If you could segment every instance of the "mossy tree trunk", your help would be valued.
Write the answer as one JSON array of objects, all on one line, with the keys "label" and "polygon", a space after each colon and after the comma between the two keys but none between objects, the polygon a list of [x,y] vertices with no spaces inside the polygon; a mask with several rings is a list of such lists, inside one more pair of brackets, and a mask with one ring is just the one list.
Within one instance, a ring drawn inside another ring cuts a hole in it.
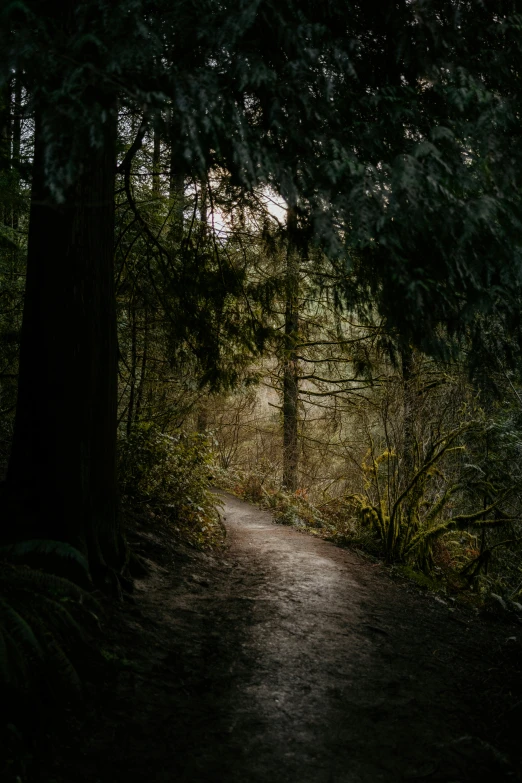
[{"label": "mossy tree trunk", "polygon": [[415,410],[415,379],[416,372],[415,368],[414,353],[410,345],[403,344],[400,349],[403,396],[403,471],[404,484],[407,484],[412,478],[416,468]]}]

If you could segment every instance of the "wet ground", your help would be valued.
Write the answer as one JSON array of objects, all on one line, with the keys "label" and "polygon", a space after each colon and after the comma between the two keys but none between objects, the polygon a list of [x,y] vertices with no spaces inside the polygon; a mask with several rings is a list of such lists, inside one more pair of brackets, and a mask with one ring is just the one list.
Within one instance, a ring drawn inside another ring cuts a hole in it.
[{"label": "wet ground", "polygon": [[275,524],[269,514],[224,494],[227,549],[220,555],[168,550],[152,532],[141,537],[153,574],[138,583],[135,602],[114,619],[108,657],[114,661],[114,676],[93,698],[97,705],[78,727],[84,738],[79,766],[76,747],[67,748],[52,779],[74,783],[178,783],[391,783],[414,780],[453,783],[518,780],[521,704],[522,628],[503,622],[484,621],[442,599],[391,580],[382,568],[324,541]]}]

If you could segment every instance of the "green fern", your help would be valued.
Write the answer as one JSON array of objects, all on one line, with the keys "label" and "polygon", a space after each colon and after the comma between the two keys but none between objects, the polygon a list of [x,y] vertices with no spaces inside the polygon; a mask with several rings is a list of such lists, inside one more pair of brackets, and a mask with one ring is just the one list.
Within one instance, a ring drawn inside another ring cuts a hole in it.
[{"label": "green fern", "polygon": [[0,560],[5,560],[10,563],[29,566],[35,570],[62,577],[85,588],[90,588],[92,584],[87,560],[85,556],[74,547],[66,543],[52,540],[40,539],[29,540],[11,543],[0,547]]},{"label": "green fern", "polygon": [[28,558],[40,555],[46,557],[53,556],[65,561],[71,561],[80,567],[87,576],[89,573],[89,568],[87,560],[81,552],[67,543],[52,540],[42,539],[33,539],[30,540],[13,543],[0,547],[0,558],[4,558],[12,562],[19,562],[26,563]]},{"label": "green fern", "polygon": [[21,614],[11,603],[0,597],[0,620],[5,628],[7,633],[13,640],[20,651],[22,659],[25,651],[32,653],[39,659],[42,655],[42,648],[36,635],[24,616],[23,607],[21,607]]},{"label": "green fern", "polygon": [[0,549],[0,667],[0,691],[13,691],[20,694],[41,691],[42,685],[56,698],[81,692],[81,683],[71,658],[70,648],[85,640],[85,624],[96,618],[97,602],[86,590],[66,578],[26,565],[23,561],[38,557],[39,563],[47,559],[54,564],[57,559],[66,562],[74,562],[87,575],[88,568],[84,557],[71,546],[54,541],[34,540],[5,546]]}]

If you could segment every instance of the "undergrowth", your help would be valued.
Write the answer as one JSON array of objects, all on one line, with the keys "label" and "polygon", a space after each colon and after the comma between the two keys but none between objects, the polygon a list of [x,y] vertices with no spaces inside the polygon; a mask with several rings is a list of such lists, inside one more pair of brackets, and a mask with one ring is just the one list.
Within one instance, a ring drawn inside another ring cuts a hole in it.
[{"label": "undergrowth", "polygon": [[6,781],[22,781],[31,760],[33,749],[46,738],[54,722],[60,719],[66,706],[82,699],[82,682],[76,665],[85,653],[88,631],[96,625],[98,604],[89,591],[59,573],[75,573],[84,584],[89,582],[88,566],[80,552],[63,542],[36,540],[17,543],[0,548],[0,778]]},{"label": "undergrowth", "polygon": [[[332,497],[319,503],[311,501],[303,489],[291,494],[271,483],[266,473],[259,473],[214,467],[216,485],[244,500],[271,511],[277,523],[291,526],[330,541],[339,546],[348,547],[373,562],[387,562],[386,550],[378,530],[366,522],[355,506],[351,497]],[[496,599],[493,605],[498,608],[519,612],[520,607],[518,593],[506,594],[495,575],[481,572],[474,575],[470,566],[476,563],[480,552],[478,537],[467,531],[449,531],[434,542],[430,567],[423,570],[415,561],[410,563],[388,562],[392,576],[406,579],[422,589],[457,598],[476,607],[492,606],[491,596]]]},{"label": "undergrowth", "polygon": [[166,523],[175,537],[199,549],[216,547],[222,545],[224,534],[216,506],[217,501],[212,492],[211,454],[208,439],[199,433],[170,435],[163,433],[151,423],[139,423],[129,436],[121,439],[119,445],[119,473],[123,511],[140,517],[143,524],[150,525]]}]

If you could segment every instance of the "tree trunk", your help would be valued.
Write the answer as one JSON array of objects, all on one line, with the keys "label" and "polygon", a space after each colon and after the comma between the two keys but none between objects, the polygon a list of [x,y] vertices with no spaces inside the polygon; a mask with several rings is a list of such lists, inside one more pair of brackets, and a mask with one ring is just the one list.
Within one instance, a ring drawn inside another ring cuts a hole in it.
[{"label": "tree trunk", "polygon": [[12,453],[6,480],[13,528],[3,532],[12,537],[41,537],[69,542],[88,555],[93,577],[99,578],[122,565],[123,549],[118,529],[116,467],[117,349],[113,260],[116,111],[111,104],[102,149],[86,148],[82,171],[61,205],[54,202],[45,181],[44,166],[43,116],[39,111],[36,118],[33,184],[30,216],[26,289],[21,340],[19,390]]},{"label": "tree trunk", "polygon": [[131,335],[131,355],[130,378],[129,382],[130,384],[129,401],[127,413],[127,437],[131,434],[132,428],[134,421],[135,394],[136,390],[137,352],[137,322],[135,302],[132,300],[130,305]]},{"label": "tree trunk", "polygon": [[184,196],[185,178],[183,173],[179,171],[175,156],[175,146],[171,138],[171,149],[169,179],[169,193],[171,213],[171,227],[170,232],[172,239],[176,242],[180,242],[183,236],[184,220]]},{"label": "tree trunk", "polygon": [[142,357],[139,382],[136,395],[135,418],[134,416],[136,422],[140,421],[142,417],[141,416],[148,365],[147,367],[148,353],[148,313],[147,308],[145,308],[144,315],[143,338],[143,342]]},{"label": "tree trunk", "polygon": [[161,141],[159,129],[156,127],[153,132],[153,161],[152,184],[152,193],[153,197],[158,198],[160,195],[160,171],[161,161],[160,157],[161,149]]},{"label": "tree trunk", "polygon": [[414,352],[410,345],[402,345],[400,349],[403,393],[403,483],[405,487],[412,478],[418,466],[418,462],[415,429],[415,402],[416,394]]},{"label": "tree trunk", "polygon": [[199,434],[206,434],[209,426],[209,420],[208,397],[203,397],[200,402],[197,415],[196,429]]},{"label": "tree trunk", "polygon": [[[10,175],[11,165],[11,93],[11,82],[9,81],[0,88],[0,182],[3,189],[7,189]],[[0,223],[8,224],[9,210],[0,201]]]},{"label": "tree trunk", "polygon": [[285,339],[283,367],[283,487],[291,492],[295,492],[298,485],[298,409],[299,389],[298,366],[296,347],[298,341],[299,311],[298,292],[299,258],[295,240],[297,222],[295,210],[289,208],[288,217],[288,242],[286,264]]},{"label": "tree trunk", "polygon": [[[21,150],[21,124],[22,96],[21,81],[19,75],[15,78],[14,101],[12,127],[12,160],[17,193],[18,192],[20,179],[19,170]],[[18,230],[19,226],[19,208],[17,203],[13,207],[12,223],[13,229]]]}]

